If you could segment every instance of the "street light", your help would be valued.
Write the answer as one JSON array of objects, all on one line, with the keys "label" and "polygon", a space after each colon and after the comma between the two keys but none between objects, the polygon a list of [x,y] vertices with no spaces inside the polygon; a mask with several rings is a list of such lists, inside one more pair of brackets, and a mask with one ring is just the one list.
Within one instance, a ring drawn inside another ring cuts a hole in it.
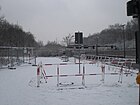
[{"label": "street light", "polygon": [[96,37],[96,56],[98,56],[98,41],[99,37]]},{"label": "street light", "polygon": [[123,46],[124,50],[123,53],[124,59],[126,57],[125,44],[125,31],[124,27],[125,29],[125,24],[121,25],[121,26],[123,29]]}]

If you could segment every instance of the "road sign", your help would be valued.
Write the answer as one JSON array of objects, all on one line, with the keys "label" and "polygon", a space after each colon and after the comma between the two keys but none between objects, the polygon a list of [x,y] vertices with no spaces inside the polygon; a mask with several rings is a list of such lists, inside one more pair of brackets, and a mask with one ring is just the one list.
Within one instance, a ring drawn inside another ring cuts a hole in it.
[{"label": "road sign", "polygon": [[132,1],[128,1],[127,4],[127,16],[137,16],[138,14],[138,9],[139,5],[138,7],[138,1],[134,0],[130,0]]},{"label": "road sign", "polygon": [[81,32],[76,32],[75,35],[75,44],[83,44],[83,33]]}]

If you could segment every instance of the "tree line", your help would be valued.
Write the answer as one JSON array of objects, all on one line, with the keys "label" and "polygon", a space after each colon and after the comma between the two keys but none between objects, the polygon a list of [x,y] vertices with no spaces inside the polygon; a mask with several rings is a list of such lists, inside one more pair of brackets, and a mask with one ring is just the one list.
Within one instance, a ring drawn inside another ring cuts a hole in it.
[{"label": "tree line", "polygon": [[33,47],[38,45],[38,43],[37,43],[33,34],[29,32],[25,32],[22,28],[22,27],[16,24],[10,24],[5,18],[1,16],[0,19],[0,46],[4,46],[19,47]]},{"label": "tree line", "polygon": [[[97,33],[93,33],[93,34],[83,38],[84,41],[83,42],[84,45],[91,45],[89,46],[93,45],[93,46],[97,44],[102,46],[105,45],[113,45],[117,47],[117,49],[122,49],[123,47],[124,39],[125,37],[126,49],[128,48],[132,48],[132,44],[134,44],[135,38],[135,32],[137,31],[138,27],[137,20],[135,19],[132,20],[127,22],[125,25],[121,24],[118,23],[113,25],[109,25],[108,28],[102,30],[101,32]],[[64,54],[60,51],[66,51],[64,46],[63,46],[59,44],[54,41],[55,42],[49,42],[45,45],[43,49],[47,49],[46,50],[42,50],[40,54],[44,56],[48,56],[57,55],[59,51],[60,56],[62,54]],[[69,35],[64,36],[62,40],[63,44],[67,46],[71,44],[74,44],[74,35],[71,34],[67,34]],[[134,45],[133,48],[135,47]]]},{"label": "tree line", "polygon": [[[22,28],[22,27],[16,24],[12,24],[7,21],[4,17],[0,16],[0,46],[4,46],[21,47],[33,47],[42,46],[42,48],[38,48],[40,51],[40,55],[47,56],[57,55],[57,52],[66,50],[65,49],[65,47],[63,45],[59,44],[54,41],[50,42],[50,41],[45,45],[44,46],[42,41],[37,42],[35,39],[34,35],[30,32],[25,32]],[[94,33],[88,36],[89,37],[84,37],[84,45],[94,45],[98,43],[100,45],[115,44],[116,46],[116,43],[123,43],[124,37],[125,34],[125,39],[126,41],[130,41],[135,39],[135,31],[137,31],[138,27],[137,21],[138,20],[134,19],[130,21],[129,21],[124,25],[118,23],[113,25],[109,25],[108,28],[104,29],[100,32],[98,33]],[[65,44],[66,45],[68,45],[72,43],[74,44],[74,35],[69,34],[69,35],[64,36],[62,40]]]},{"label": "tree line", "polygon": [[123,43],[124,37],[126,42],[128,41],[135,40],[135,32],[137,31],[138,27],[137,20],[135,19],[132,20],[127,22],[127,24],[123,25],[118,23],[113,25],[109,25],[109,27],[105,29],[98,33],[93,33],[95,34],[89,35],[90,36],[84,38],[84,44],[89,45],[93,45],[97,44],[97,43],[101,45],[114,44],[119,43]]}]

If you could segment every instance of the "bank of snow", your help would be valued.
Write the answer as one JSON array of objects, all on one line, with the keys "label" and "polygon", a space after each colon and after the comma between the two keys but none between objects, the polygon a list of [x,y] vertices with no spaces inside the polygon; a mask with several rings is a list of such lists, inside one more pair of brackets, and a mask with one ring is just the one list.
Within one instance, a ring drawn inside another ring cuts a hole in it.
[{"label": "bank of snow", "polygon": [[[57,81],[56,77],[52,78],[48,78],[48,83],[45,83],[43,79],[42,82],[39,88],[36,87],[36,67],[26,64],[28,65],[21,66],[14,70],[5,69],[0,71],[0,105],[138,105],[138,96],[139,98],[138,91],[138,87],[135,82],[136,74],[130,75],[127,76],[123,75],[123,83],[118,83],[118,80],[119,76],[117,75],[107,75],[105,76],[105,80],[104,84],[101,80],[101,75],[87,76],[85,76],[85,83],[86,87],[81,86],[81,77],[64,77],[60,78],[60,83],[63,84],[59,87],[55,86],[57,85]],[[77,74],[78,72],[78,65],[62,65],[64,66],[60,66],[60,73],[63,74]],[[86,73],[101,73],[101,70],[100,65],[94,64],[86,64],[85,67],[86,69]],[[48,63],[58,63],[63,62],[58,58],[37,58],[37,62]],[[43,66],[46,71],[47,75],[51,75],[56,74],[56,65],[52,66]],[[108,67],[106,64],[106,72],[115,72],[114,70],[108,71],[107,67]],[[69,62],[73,62],[72,58]],[[82,64],[81,67],[82,69]]]}]

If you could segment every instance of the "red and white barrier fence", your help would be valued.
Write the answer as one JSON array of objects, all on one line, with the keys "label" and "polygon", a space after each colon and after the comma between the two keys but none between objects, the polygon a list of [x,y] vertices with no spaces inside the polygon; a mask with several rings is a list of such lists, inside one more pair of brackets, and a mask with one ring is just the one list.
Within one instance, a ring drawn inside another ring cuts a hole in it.
[{"label": "red and white barrier fence", "polygon": [[[51,64],[48,63],[46,64],[41,64],[46,66],[59,65],[71,65],[80,64],[78,63],[55,63],[53,64],[49,63]],[[86,62],[88,63],[79,63],[82,64],[94,64],[90,62],[88,62],[90,63]]]},{"label": "red and white barrier fence", "polygon": [[40,81],[41,83],[40,79],[44,78],[44,79],[47,84],[47,76],[45,71],[41,63],[39,66],[38,64],[37,71],[37,87],[41,86],[40,85]]},{"label": "red and white barrier fence", "polygon": [[101,80],[104,84],[105,76],[105,65],[103,64],[101,65],[102,75],[102,80]]},{"label": "red and white barrier fence", "polygon": [[37,87],[41,86],[40,85],[40,67],[38,67],[37,70]]},{"label": "red and white barrier fence", "polygon": [[119,78],[118,82],[122,83],[123,73],[123,65],[120,69]]},{"label": "red and white barrier fence", "polygon": [[83,64],[83,70],[82,74],[71,74],[69,75],[65,74],[61,74],[60,71],[60,66],[63,65],[72,64],[70,63],[62,63],[58,64],[43,64],[47,66],[52,65],[57,65],[56,72],[58,74],[54,75],[47,75],[44,69],[42,64],[40,64],[37,68],[37,87],[41,86],[40,85],[40,79],[43,78],[44,78],[45,82],[47,82],[47,78],[53,77],[57,77],[57,87],[59,87],[60,83],[59,81],[61,80],[58,78],[62,77],[77,76],[81,77],[82,85],[85,86],[85,76],[99,75],[103,76],[102,77],[101,81],[104,83],[105,79],[105,75],[119,75],[119,79],[118,82],[122,83],[122,80],[123,74],[131,74],[130,72],[124,73],[123,72],[123,65],[120,69],[120,72],[116,73],[117,72],[113,73],[106,73],[105,70],[105,64],[102,64],[101,67],[101,73],[92,73],[86,74],[85,71],[86,73],[85,64]]},{"label": "red and white barrier fence", "polygon": [[57,87],[59,87],[59,75],[60,77],[59,72],[59,66],[57,64]]}]

